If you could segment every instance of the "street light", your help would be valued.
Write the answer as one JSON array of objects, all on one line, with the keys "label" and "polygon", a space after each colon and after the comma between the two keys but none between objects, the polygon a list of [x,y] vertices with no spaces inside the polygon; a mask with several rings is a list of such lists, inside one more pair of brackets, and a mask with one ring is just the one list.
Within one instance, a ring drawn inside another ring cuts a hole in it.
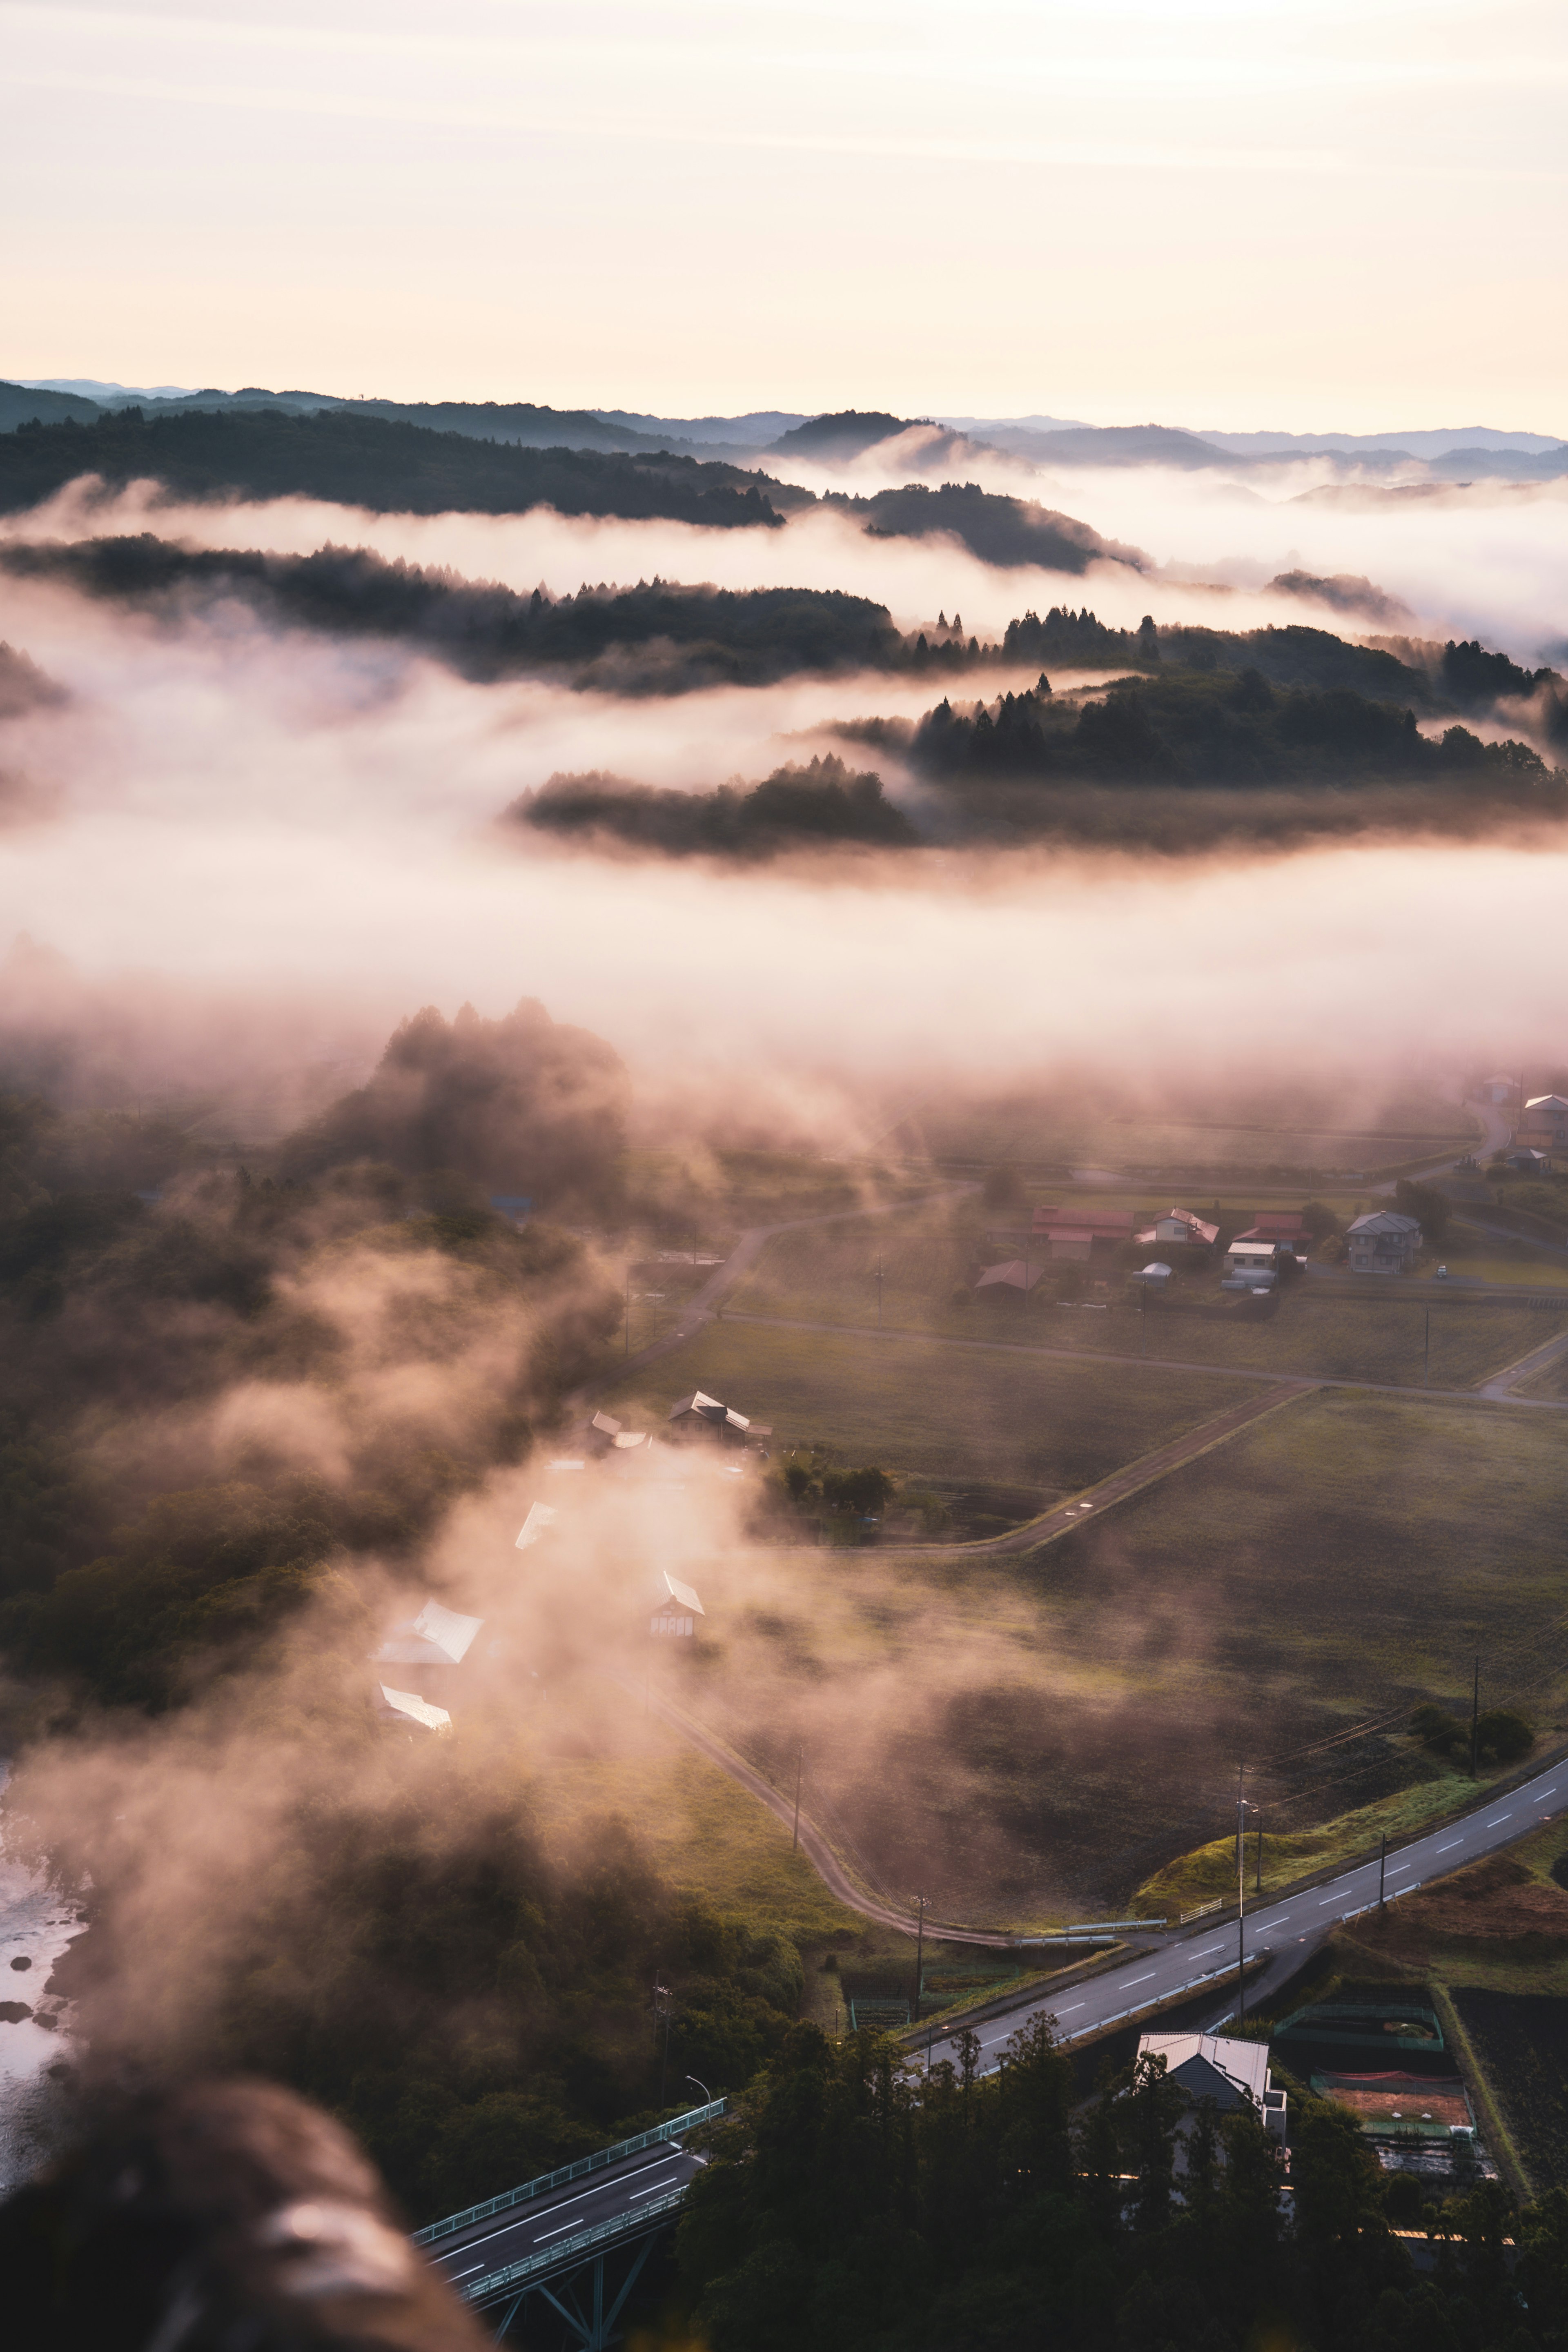
[{"label": "street light", "polygon": [[691,2084],[701,2091],[705,2104],[712,2104],[712,2095],[707,2085],[696,2078],[689,2075],[682,2079]]}]

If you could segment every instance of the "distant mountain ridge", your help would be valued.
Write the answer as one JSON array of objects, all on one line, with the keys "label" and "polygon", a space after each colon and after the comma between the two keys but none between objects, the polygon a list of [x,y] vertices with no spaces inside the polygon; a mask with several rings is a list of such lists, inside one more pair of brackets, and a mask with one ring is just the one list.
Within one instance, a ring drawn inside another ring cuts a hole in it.
[{"label": "distant mountain ridge", "polygon": [[1159,424],[1103,426],[1047,416],[902,418],[889,412],[846,410],[808,416],[773,409],[683,419],[616,409],[563,411],[533,402],[405,402],[247,385],[236,391],[162,386],[144,392],[88,378],[0,382],[0,434],[31,422],[90,424],[130,403],[153,415],[268,410],[296,415],[344,412],[524,448],[569,448],[611,455],[685,455],[747,464],[764,455],[850,465],[884,441],[924,432],[929,442],[909,452],[910,470],[926,474],[973,465],[990,452],[1033,466],[1160,466],[1194,471],[1225,465],[1272,467],[1296,458],[1331,457],[1378,472],[1419,466],[1432,481],[1551,480],[1568,473],[1568,439],[1481,425],[1382,434],[1198,431]]}]

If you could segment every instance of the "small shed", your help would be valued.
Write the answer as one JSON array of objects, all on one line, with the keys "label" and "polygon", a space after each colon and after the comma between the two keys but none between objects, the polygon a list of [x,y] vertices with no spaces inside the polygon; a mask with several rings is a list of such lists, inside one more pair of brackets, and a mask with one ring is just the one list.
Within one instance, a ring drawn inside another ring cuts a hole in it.
[{"label": "small shed", "polygon": [[1042,1206],[1035,1210],[1032,1222],[1032,1234],[1043,1242],[1051,1262],[1083,1262],[1113,1255],[1116,1249],[1133,1238],[1134,1220],[1131,1212],[1087,1209],[1075,1204],[1068,1207]]},{"label": "small shed", "polygon": [[1016,1258],[984,1269],[977,1278],[974,1286],[976,1292],[991,1287],[1007,1287],[1025,1295],[1037,1284],[1045,1270],[1044,1265]]},{"label": "small shed", "polygon": [[558,1507],[536,1501],[530,1507],[522,1526],[515,1540],[515,1548],[523,1551],[533,1549],[550,1535],[560,1517]]},{"label": "small shed", "polygon": [[665,1596],[656,1608],[650,1622],[650,1633],[659,1637],[693,1638],[695,1633],[695,1619],[706,1614],[695,1589],[664,1571],[661,1580]]}]

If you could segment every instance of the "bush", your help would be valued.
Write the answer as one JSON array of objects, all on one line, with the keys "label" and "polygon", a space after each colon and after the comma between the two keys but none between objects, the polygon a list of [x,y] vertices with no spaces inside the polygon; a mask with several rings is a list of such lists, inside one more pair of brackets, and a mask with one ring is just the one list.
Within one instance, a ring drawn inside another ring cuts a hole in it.
[{"label": "bush", "polygon": [[[1529,1753],[1536,1738],[1529,1721],[1516,1711],[1503,1707],[1481,1711],[1475,1725],[1476,1753],[1479,1764],[1508,1764]],[[1454,1765],[1468,1767],[1470,1750],[1471,1723],[1428,1703],[1414,1710],[1409,1726],[1430,1751]]]}]

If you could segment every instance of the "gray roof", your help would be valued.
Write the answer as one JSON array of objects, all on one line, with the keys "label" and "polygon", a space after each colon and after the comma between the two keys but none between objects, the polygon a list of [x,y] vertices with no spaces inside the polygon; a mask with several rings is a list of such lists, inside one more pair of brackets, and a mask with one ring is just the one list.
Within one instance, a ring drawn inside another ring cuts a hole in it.
[{"label": "gray roof", "polygon": [[1378,1211],[1365,1213],[1352,1221],[1348,1230],[1352,1234],[1398,1235],[1420,1233],[1419,1220],[1394,1211]]}]

